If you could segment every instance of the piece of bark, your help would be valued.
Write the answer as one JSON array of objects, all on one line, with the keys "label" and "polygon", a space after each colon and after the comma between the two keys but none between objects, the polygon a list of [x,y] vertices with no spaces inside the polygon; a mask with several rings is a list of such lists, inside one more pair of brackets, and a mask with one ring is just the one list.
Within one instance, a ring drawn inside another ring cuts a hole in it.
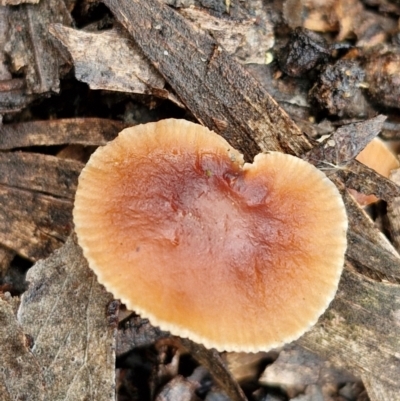
[{"label": "piece of bark", "polygon": [[105,4],[109,7],[119,21],[130,33],[145,55],[155,66],[173,88],[181,100],[202,124],[222,135],[235,147],[243,151],[249,161],[261,150],[274,150],[299,155],[310,149],[311,145],[295,124],[270,96],[244,68],[235,62],[219,44],[211,37],[194,28],[173,10],[156,0],[149,0],[144,3],[139,1],[105,0]]},{"label": "piece of bark", "polygon": [[0,284],[5,276],[9,268],[11,263],[15,256],[15,251],[12,250],[0,244]]},{"label": "piece of bark", "polygon": [[17,152],[4,152],[0,154],[0,184],[10,187],[32,191],[67,199],[73,200],[77,185],[78,177],[84,165],[81,163],[70,160],[64,160],[57,157],[37,153]]},{"label": "piece of bark", "polygon": [[22,256],[33,261],[49,256],[52,252],[63,244],[71,231],[72,227],[72,207],[73,205],[71,200],[59,199],[46,195],[25,190],[0,185],[0,244],[13,250]]},{"label": "piece of bark", "polygon": [[399,401],[400,399],[399,388],[398,384],[392,385],[388,385],[387,383],[383,384],[380,380],[376,380],[376,378],[368,374],[362,375],[362,379],[364,383],[368,393],[370,401],[378,401],[382,400]]},{"label": "piece of bark", "polygon": [[260,368],[268,362],[275,360],[279,354],[276,350],[268,352],[247,353],[243,352],[228,352],[221,355],[223,360],[234,377],[239,383],[256,382],[260,372]]},{"label": "piece of bark", "polygon": [[51,38],[48,32],[48,26],[52,23],[61,23],[65,25],[72,25],[72,19],[63,1],[59,0],[42,0],[37,4],[22,4],[18,7],[12,8],[10,12],[10,26],[8,40],[6,47],[6,51],[8,52],[13,72],[18,73],[24,72],[26,84],[26,93],[29,94],[35,93],[39,94],[59,91],[59,68],[63,60],[55,47],[52,43]]},{"label": "piece of bark", "polygon": [[374,194],[377,198],[388,201],[400,196],[400,187],[395,183],[389,179],[380,175],[380,174],[356,160],[354,160],[346,164],[345,168],[339,168],[335,173],[340,176],[342,181],[346,186],[366,195]]},{"label": "piece of bark", "polygon": [[315,106],[333,116],[344,118],[364,118],[372,113],[361,87],[365,84],[365,73],[358,61],[350,59],[351,60],[339,60],[331,64],[326,64],[322,67],[319,75],[309,93],[310,98]]},{"label": "piece of bark", "polygon": [[208,370],[218,385],[228,396],[233,401],[247,401],[245,394],[223,362],[218,352],[214,349],[206,349],[203,345],[195,343],[188,339],[182,338],[180,341],[184,348],[202,365]]},{"label": "piece of bark", "polygon": [[65,46],[73,59],[74,72],[77,79],[88,84],[90,88],[141,94],[153,94],[166,100],[169,96],[169,92],[164,88],[165,81],[155,68],[148,63],[135,43],[121,30],[114,29],[96,33],[91,33],[77,30],[57,24],[52,24],[48,31]]},{"label": "piece of bark", "polygon": [[322,359],[316,355],[295,344],[287,345],[280,353],[277,360],[266,367],[259,379],[259,382],[270,387],[280,387],[292,398],[299,394],[304,392],[307,386],[316,385],[321,388],[328,384],[336,393],[344,383],[357,382],[361,381],[345,370],[335,368],[330,361]]},{"label": "piece of bark", "polygon": [[26,3],[32,4],[36,4],[40,1],[38,0],[0,0],[0,6],[14,6]]},{"label": "piece of bark", "polygon": [[400,52],[396,48],[391,50],[385,49],[381,51],[374,51],[368,56],[368,60],[365,64],[366,80],[368,87],[368,91],[374,102],[385,107],[400,108]]},{"label": "piece of bark", "polygon": [[198,384],[187,379],[180,375],[178,375],[166,384],[161,390],[155,399],[155,401],[177,401],[175,400],[184,401],[200,401],[200,399],[196,396],[195,392],[198,386]]},{"label": "piece of bark", "polygon": [[356,266],[362,269],[371,272],[375,272],[384,276],[384,278],[398,282],[400,278],[400,257],[399,255],[384,235],[375,227],[373,222],[350,194],[345,189],[344,184],[339,181],[337,177],[330,177],[338,187],[342,195],[347,211],[349,222],[349,227],[347,235],[348,245],[346,252],[346,257]]},{"label": "piece of bark", "polygon": [[135,348],[149,346],[161,339],[167,338],[171,335],[169,333],[161,330],[157,327],[152,326],[148,320],[134,314],[126,320],[121,323],[118,332],[116,354],[119,357]]},{"label": "piece of bark", "polygon": [[0,113],[3,114],[18,111],[27,106],[34,98],[34,96],[26,94],[25,81],[19,78],[14,78],[16,79],[11,79],[0,81]]},{"label": "piece of bark", "polygon": [[330,57],[332,52],[332,48],[328,43],[323,36],[312,31],[301,27],[297,27],[292,31],[286,44],[278,53],[278,60],[280,68],[284,73],[292,77],[297,77],[299,78],[311,71],[321,64],[326,64]]},{"label": "piece of bark", "polygon": [[286,75],[285,75],[276,80],[275,75],[280,73],[278,72],[274,64],[263,65],[257,64],[246,65],[246,68],[278,103],[290,116],[291,118],[309,121],[312,113],[311,107],[308,101],[308,92],[309,88],[306,80],[295,79]]},{"label": "piece of bark", "polygon": [[377,397],[372,400],[384,401],[389,400],[398,401],[400,397],[398,378],[400,374],[400,286],[387,283],[377,283],[351,270],[351,266],[347,264],[342,276],[337,294],[330,306],[314,328],[302,336],[297,342],[302,346],[361,376],[369,376],[385,388],[397,388],[396,398],[387,398]]},{"label": "piece of bark", "polygon": [[0,392],[1,401],[13,401],[22,399],[28,401],[45,401],[45,388],[41,369],[37,360],[30,350],[30,341],[19,324],[10,304],[0,297]]},{"label": "piece of bark", "polygon": [[377,117],[361,122],[341,126],[331,135],[304,155],[303,159],[314,165],[323,171],[331,169],[339,168],[343,165],[353,160],[367,145],[371,140],[377,136],[382,129],[387,116],[379,115]]},{"label": "piece of bark", "polygon": [[[5,52],[6,36],[9,29],[9,22],[8,17],[10,11],[8,7],[0,7],[0,81],[10,80],[12,77],[12,75],[8,69],[7,62],[7,57]],[[1,83],[0,86],[1,88]]]},{"label": "piece of bark", "polygon": [[[400,252],[400,197],[397,197],[388,202],[387,209],[387,213],[389,222],[391,238],[394,245],[398,252]],[[390,175],[390,179],[399,185],[400,185],[400,168],[392,171]]]},{"label": "piece of bark", "polygon": [[242,63],[251,63],[264,64],[267,51],[273,47],[274,43],[274,37],[273,26],[269,20],[268,14],[264,11],[261,5],[257,14],[245,19],[241,19],[239,24],[235,19],[220,18],[202,9],[194,8],[184,8],[179,11],[182,16],[205,31],[209,32],[214,39],[230,54]]},{"label": "piece of bark", "polygon": [[98,118],[73,118],[69,119],[62,119],[0,125],[0,150],[7,150],[35,146],[45,146],[71,144],[77,144],[91,146],[100,146],[115,138],[120,131],[129,125],[122,122]]},{"label": "piece of bark", "polygon": [[18,314],[18,318],[25,332],[31,336],[33,343],[31,351],[40,366],[36,373],[41,374],[46,389],[45,400],[63,400],[67,401],[88,399],[99,401],[115,401],[115,361],[116,313],[111,295],[99,284],[93,271],[89,269],[80,249],[72,236],[62,249],[55,252],[50,258],[39,262],[28,271],[27,278],[30,282],[30,288],[23,294]]},{"label": "piece of bark", "polygon": [[383,139],[388,140],[399,140],[400,138],[400,120],[399,116],[395,114],[391,114],[388,119],[389,120],[386,120],[383,126],[381,135]]}]

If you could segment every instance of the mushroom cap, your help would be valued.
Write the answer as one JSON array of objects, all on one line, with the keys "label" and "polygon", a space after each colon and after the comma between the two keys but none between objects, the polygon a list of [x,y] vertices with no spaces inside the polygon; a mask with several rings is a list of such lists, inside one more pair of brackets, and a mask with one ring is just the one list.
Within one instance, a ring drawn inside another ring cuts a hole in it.
[{"label": "mushroom cap", "polygon": [[344,262],[347,222],[345,209],[339,192],[330,180],[312,165],[295,157],[275,152],[257,155],[252,164],[243,164],[243,157],[221,137],[204,127],[182,120],[164,120],[123,130],[116,139],[94,153],[80,176],[73,214],[78,240],[89,263],[103,285],[127,306],[163,329],[220,350],[235,351],[253,351],[266,350],[296,339],[314,324],[334,297]]},{"label": "mushroom cap", "polygon": [[[382,140],[378,138],[374,138],[358,155],[355,159],[385,177],[389,179],[390,171],[399,167],[399,162],[395,155],[391,151]],[[350,192],[361,206],[366,206],[378,201],[378,198],[374,195],[367,195],[359,192],[353,189],[349,189]]]}]

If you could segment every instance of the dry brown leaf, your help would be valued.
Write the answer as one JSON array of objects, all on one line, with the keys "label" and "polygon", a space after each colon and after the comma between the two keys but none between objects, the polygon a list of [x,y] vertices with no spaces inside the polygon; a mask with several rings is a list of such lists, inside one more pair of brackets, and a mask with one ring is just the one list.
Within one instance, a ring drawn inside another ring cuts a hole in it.
[{"label": "dry brown leaf", "polygon": [[107,293],[103,287],[99,285],[93,272],[89,269],[80,249],[71,236],[66,244],[47,259],[39,262],[30,269],[27,275],[30,285],[28,290],[23,294],[18,314],[18,318],[25,332],[31,336],[33,343],[31,356],[36,359],[45,388],[45,400],[62,400],[67,401],[88,399],[99,401],[115,401],[115,368],[116,306],[111,294]]},{"label": "dry brown leaf", "polygon": [[44,401],[45,389],[43,383],[43,377],[37,360],[30,350],[30,340],[24,333],[21,327],[18,323],[13,311],[12,305],[0,297],[0,399],[3,401],[14,401],[19,399],[23,399],[27,401]]}]

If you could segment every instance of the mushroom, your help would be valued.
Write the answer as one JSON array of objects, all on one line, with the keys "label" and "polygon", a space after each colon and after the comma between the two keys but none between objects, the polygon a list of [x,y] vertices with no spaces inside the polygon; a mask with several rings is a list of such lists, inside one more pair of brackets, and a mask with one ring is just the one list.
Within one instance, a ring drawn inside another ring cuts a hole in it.
[{"label": "mushroom", "polygon": [[85,256],[101,283],[127,306],[163,329],[220,350],[235,351],[252,351],[267,350],[297,338],[313,325],[334,297],[344,262],[347,222],[345,209],[338,190],[326,176],[310,164],[296,157],[275,152],[257,155],[252,164],[244,163],[242,155],[230,146],[226,140],[204,127],[187,121],[170,119],[125,129],[111,142],[94,153],[80,175],[73,214],[76,232]]},{"label": "mushroom", "polygon": [[[396,157],[381,139],[375,137],[358,155],[355,159],[385,177],[389,179],[390,171],[399,167],[399,163]],[[367,195],[359,192],[353,189],[348,190],[361,206],[365,206],[377,202],[379,199],[374,195]]]}]

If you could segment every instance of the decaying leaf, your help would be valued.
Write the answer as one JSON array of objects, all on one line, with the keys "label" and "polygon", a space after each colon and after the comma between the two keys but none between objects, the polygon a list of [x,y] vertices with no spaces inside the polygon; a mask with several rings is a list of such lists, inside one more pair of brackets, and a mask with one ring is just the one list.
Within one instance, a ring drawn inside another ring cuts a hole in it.
[{"label": "decaying leaf", "polygon": [[43,381],[43,375],[36,357],[32,354],[30,341],[17,321],[11,305],[0,296],[0,395],[2,401],[14,401],[18,399],[23,399],[27,401],[45,401],[45,387]]},{"label": "decaying leaf", "polygon": [[19,322],[32,339],[31,355],[39,366],[37,370],[45,386],[45,400],[80,400],[87,399],[99,401],[114,401],[115,383],[115,361],[116,313],[112,298],[98,282],[93,272],[89,269],[80,249],[71,236],[64,247],[53,253],[51,257],[38,263],[28,271],[27,278],[30,283],[29,289],[23,294],[18,315]]}]

